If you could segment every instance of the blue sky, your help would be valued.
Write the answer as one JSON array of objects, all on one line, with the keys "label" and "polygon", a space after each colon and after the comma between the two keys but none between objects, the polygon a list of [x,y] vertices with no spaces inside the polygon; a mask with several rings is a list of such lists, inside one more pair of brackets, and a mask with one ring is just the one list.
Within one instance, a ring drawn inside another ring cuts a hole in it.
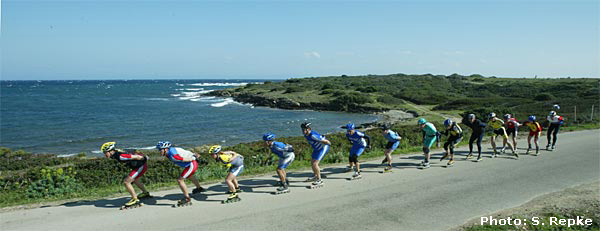
[{"label": "blue sky", "polygon": [[114,79],[195,78],[284,78],[312,76],[406,73],[411,74],[482,74],[487,76],[516,77],[600,77],[599,1],[466,1],[290,1],[286,2],[264,1],[51,1],[3,0],[2,5],[2,79]]}]

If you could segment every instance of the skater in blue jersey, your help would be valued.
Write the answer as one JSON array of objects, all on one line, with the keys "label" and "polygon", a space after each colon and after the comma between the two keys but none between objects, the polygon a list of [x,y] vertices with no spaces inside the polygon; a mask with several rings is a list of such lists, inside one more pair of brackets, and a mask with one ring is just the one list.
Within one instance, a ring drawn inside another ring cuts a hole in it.
[{"label": "skater in blue jersey", "polygon": [[319,167],[319,163],[330,149],[331,142],[325,138],[325,137],[314,131],[313,132],[310,126],[312,123],[306,122],[301,124],[301,128],[304,136],[313,149],[311,164],[314,175],[315,176],[306,180],[308,182],[312,181],[312,185],[319,186],[323,184],[321,177],[320,169]]},{"label": "skater in blue jersey", "polygon": [[399,147],[401,137],[394,131],[392,130],[391,129],[389,125],[385,124],[382,128],[383,132],[383,136],[387,139],[388,142],[385,147],[385,153],[384,151],[385,158],[382,162],[383,165],[386,161],[388,164],[384,170],[386,172],[391,170],[392,166],[392,162],[391,153]]},{"label": "skater in blue jersey", "polygon": [[346,136],[348,140],[352,143],[352,147],[349,154],[349,165],[351,169],[355,166],[356,167],[352,178],[361,178],[360,171],[360,164],[358,161],[358,157],[364,152],[365,148],[370,147],[370,137],[364,133],[359,131],[355,130],[355,125],[351,123],[346,125],[347,132]]},{"label": "skater in blue jersey", "polygon": [[280,187],[276,190],[279,192],[284,192],[289,191],[288,186],[289,188],[289,183],[287,179],[285,169],[292,163],[295,158],[293,147],[291,145],[280,142],[275,141],[275,134],[271,133],[267,133],[263,135],[263,140],[265,141],[265,145],[275,154],[279,157],[279,163],[277,167],[276,171],[280,179]]}]

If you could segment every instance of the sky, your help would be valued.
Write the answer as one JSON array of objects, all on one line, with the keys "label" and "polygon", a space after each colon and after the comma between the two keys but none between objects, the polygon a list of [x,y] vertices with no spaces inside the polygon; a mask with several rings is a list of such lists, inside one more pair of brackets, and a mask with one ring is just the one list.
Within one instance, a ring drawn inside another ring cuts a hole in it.
[{"label": "sky", "polygon": [[383,74],[401,73],[412,74],[481,74],[485,76],[512,77],[600,77],[600,1],[567,0],[563,1],[470,0],[376,1],[66,1],[2,0],[1,5],[1,80],[97,79],[241,79],[245,78],[274,79],[315,76]]}]

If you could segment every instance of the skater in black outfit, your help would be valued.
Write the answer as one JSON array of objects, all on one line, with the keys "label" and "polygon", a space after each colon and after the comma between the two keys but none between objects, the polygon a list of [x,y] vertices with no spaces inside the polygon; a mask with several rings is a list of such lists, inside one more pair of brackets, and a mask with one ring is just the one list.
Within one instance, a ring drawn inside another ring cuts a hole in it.
[{"label": "skater in black outfit", "polygon": [[467,155],[467,159],[471,158],[472,156],[473,147],[473,143],[476,139],[477,141],[478,155],[477,161],[481,161],[481,144],[483,137],[485,133],[485,127],[488,125],[476,118],[477,117],[473,114],[469,114],[466,119],[465,121],[463,118],[463,124],[471,128],[472,132],[471,136],[469,140],[469,154]]}]

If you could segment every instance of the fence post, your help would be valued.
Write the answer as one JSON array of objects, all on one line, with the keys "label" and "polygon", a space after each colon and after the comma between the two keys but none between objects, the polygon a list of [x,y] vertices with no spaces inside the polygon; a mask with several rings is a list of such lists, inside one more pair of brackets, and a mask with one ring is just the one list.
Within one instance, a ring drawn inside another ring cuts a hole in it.
[{"label": "fence post", "polygon": [[577,122],[577,115],[576,104],[574,107],[574,122]]},{"label": "fence post", "polygon": [[590,121],[593,121],[594,107],[594,105],[592,105],[592,107]]}]

